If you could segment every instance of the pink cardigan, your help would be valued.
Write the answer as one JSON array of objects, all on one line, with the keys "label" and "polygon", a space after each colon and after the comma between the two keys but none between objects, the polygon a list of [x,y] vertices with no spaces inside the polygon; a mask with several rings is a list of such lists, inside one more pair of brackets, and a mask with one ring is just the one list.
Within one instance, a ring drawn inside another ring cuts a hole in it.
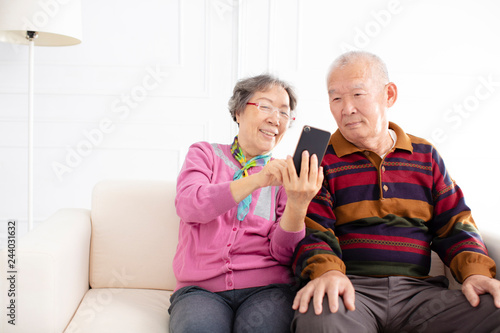
[{"label": "pink cardigan", "polygon": [[[179,241],[173,265],[177,283],[176,290],[186,286],[195,285],[214,292],[268,285],[274,283],[291,283],[290,263],[293,252],[297,244],[305,235],[305,229],[299,232],[286,232],[278,225],[287,200],[284,188],[273,186],[259,189],[252,193],[252,202],[248,214],[242,222],[236,218],[237,204],[230,193],[230,185],[235,171],[240,168],[240,164],[232,157],[229,145],[211,144],[204,142],[199,142],[190,147],[177,181],[176,209],[180,219]],[[249,169],[249,175],[260,171],[263,167],[254,167]]]}]

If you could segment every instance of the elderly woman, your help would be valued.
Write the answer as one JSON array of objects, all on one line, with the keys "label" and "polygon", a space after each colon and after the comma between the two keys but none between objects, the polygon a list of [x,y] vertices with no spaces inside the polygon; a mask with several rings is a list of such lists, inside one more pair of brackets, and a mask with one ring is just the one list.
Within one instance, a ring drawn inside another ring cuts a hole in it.
[{"label": "elderly woman", "polygon": [[178,178],[176,204],[177,212],[181,219],[179,237],[179,243],[173,265],[177,280],[177,287],[171,298],[170,316],[170,332],[288,332],[293,315],[290,264],[294,249],[305,234],[304,220],[308,205],[321,186],[323,174],[318,168],[317,157],[304,152],[300,179],[297,174],[290,155],[286,160],[272,159],[269,153],[281,140],[293,119],[292,113],[296,105],[296,97],[292,88],[286,83],[269,75],[262,75],[238,81],[229,103],[230,114],[240,130],[231,145],[200,142],[191,146]]}]

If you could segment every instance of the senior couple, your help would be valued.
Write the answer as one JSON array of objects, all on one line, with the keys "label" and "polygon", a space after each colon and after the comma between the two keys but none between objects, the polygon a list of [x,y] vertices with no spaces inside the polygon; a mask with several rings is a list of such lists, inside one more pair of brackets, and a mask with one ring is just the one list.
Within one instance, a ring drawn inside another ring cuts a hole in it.
[{"label": "senior couple", "polygon": [[[229,112],[239,128],[232,144],[195,143],[190,148],[178,178],[176,204],[180,222],[179,243],[174,261],[177,286],[171,298],[170,332],[464,332],[500,332],[500,281],[495,279],[495,264],[488,254],[458,185],[451,179],[439,154],[429,142],[406,133],[388,119],[388,109],[397,101],[397,86],[389,80],[386,67],[380,58],[368,52],[354,51],[343,54],[332,63],[327,78],[327,90],[331,112],[339,129],[332,135],[323,162],[304,151],[299,178],[290,155],[285,159],[272,159],[270,153],[281,140],[294,118],[297,97],[289,84],[269,75],[251,77],[238,82],[229,101]],[[428,277],[431,250],[436,251],[462,286],[462,290],[448,290],[445,277]],[[443,300],[439,307],[435,306],[436,297]]]}]

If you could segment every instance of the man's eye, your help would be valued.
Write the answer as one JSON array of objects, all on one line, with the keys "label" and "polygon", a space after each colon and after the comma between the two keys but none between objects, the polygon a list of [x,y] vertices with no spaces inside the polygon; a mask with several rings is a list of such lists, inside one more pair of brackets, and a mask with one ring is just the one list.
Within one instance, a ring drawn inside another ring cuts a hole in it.
[{"label": "man's eye", "polygon": [[334,97],[336,98],[332,98],[332,102],[335,102],[340,101],[340,97]]}]

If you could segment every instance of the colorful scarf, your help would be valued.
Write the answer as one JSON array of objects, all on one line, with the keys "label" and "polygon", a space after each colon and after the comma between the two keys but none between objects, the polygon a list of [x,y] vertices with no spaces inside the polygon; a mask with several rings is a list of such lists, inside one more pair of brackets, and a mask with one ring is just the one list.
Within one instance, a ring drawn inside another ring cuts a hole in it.
[{"label": "colorful scarf", "polygon": [[[269,162],[271,158],[271,154],[267,155],[259,155],[253,158],[247,162],[242,150],[238,142],[238,138],[237,135],[234,139],[231,149],[232,156],[242,165],[242,168],[236,171],[232,179],[235,180],[248,176],[247,170],[252,167],[257,166],[264,166]],[[243,199],[238,205],[238,210],[237,217],[239,221],[243,221],[249,211],[249,209],[252,199],[252,194]]]}]

